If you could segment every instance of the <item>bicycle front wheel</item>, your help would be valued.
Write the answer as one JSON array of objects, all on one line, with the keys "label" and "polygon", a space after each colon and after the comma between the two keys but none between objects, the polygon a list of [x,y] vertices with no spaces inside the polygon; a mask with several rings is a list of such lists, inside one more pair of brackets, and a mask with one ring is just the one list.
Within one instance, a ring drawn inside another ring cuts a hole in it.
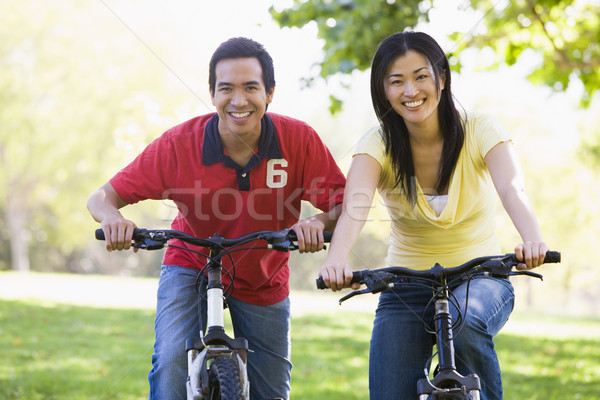
[{"label": "bicycle front wheel", "polygon": [[224,357],[217,357],[211,364],[209,372],[210,392],[210,400],[247,400],[243,394],[240,379],[240,375],[237,364],[234,358]]}]

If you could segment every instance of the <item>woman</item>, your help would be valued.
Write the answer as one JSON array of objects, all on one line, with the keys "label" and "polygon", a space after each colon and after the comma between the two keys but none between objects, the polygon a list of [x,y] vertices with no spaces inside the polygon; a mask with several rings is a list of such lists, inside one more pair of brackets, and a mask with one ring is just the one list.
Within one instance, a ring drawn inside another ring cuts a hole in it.
[{"label": "woman", "polygon": [[[427,270],[437,262],[451,268],[478,256],[502,254],[493,222],[496,191],[524,242],[514,248],[523,269],[532,269],[542,264],[548,247],[543,240],[537,219],[525,193],[519,164],[508,135],[500,123],[490,116],[457,112],[451,91],[451,75],[447,58],[438,44],[426,33],[405,32],[392,35],[380,44],[373,59],[371,77],[371,97],[380,126],[368,133],[358,145],[348,175],[343,207],[325,263],[319,272],[326,284],[334,291],[350,286],[352,271],[346,260],[366,220],[377,187],[391,218],[391,241],[386,261],[388,265]],[[424,334],[421,317],[431,296],[431,290],[409,283],[382,292],[374,321],[370,354],[370,398],[383,400],[417,398],[416,384],[432,351],[433,337]],[[461,374],[477,373],[481,380],[481,399],[501,399],[501,376],[493,339],[508,318],[513,308],[514,294],[509,280],[479,277],[470,282],[468,311],[465,325],[455,337],[457,368]],[[467,283],[451,288],[464,309]],[[453,319],[457,318],[456,309],[452,309]]]}]

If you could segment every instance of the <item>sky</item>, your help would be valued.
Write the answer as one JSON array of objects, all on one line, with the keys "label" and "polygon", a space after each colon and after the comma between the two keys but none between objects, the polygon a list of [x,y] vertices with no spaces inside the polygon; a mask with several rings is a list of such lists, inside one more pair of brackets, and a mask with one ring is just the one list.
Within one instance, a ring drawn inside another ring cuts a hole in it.
[{"label": "sky", "polygon": [[[316,24],[312,23],[302,28],[280,29],[272,19],[268,11],[270,6],[280,9],[291,6],[293,0],[222,0],[218,1],[198,0],[175,0],[167,2],[157,0],[127,1],[98,0],[99,17],[111,22],[126,35],[135,35],[141,45],[135,51],[152,53],[157,62],[162,63],[173,84],[183,86],[188,93],[191,113],[198,114],[215,111],[208,96],[207,79],[207,66],[213,51],[222,41],[235,36],[246,36],[263,43],[274,59],[277,84],[274,101],[269,107],[269,111],[285,114],[310,122],[325,139],[341,126],[344,133],[353,137],[348,143],[353,143],[376,123],[372,109],[368,87],[368,72],[355,72],[349,79],[352,88],[343,91],[333,78],[328,85],[321,80],[309,89],[302,89],[301,78],[316,74],[315,65],[322,57],[322,41],[318,39]],[[486,59],[485,52],[466,53],[462,74],[453,75],[453,90],[457,98],[467,110],[485,103],[486,111],[494,113],[505,112],[506,108],[532,108],[535,114],[532,118],[543,123],[551,120],[549,138],[566,141],[566,145],[573,146],[577,143],[577,103],[580,92],[576,86],[557,96],[545,87],[534,87],[524,78],[537,60],[532,56],[513,67],[490,72],[479,72],[476,66]],[[437,39],[446,51],[452,51],[445,35],[457,29],[467,32],[481,28],[481,17],[460,8],[465,0],[437,0],[430,16],[431,23],[417,28],[430,34]],[[327,111],[329,93],[334,93],[344,99],[345,111],[333,123]],[[548,160],[553,159],[552,148],[558,147],[547,141]],[[352,144],[342,151],[344,157],[351,153]]]}]

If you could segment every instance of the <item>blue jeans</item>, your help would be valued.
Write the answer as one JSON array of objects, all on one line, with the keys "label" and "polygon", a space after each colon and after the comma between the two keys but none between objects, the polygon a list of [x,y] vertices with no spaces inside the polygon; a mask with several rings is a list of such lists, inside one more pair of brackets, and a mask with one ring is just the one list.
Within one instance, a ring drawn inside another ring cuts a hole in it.
[{"label": "blue jeans", "polygon": [[[196,285],[199,271],[177,266],[163,266],[159,280],[155,326],[156,337],[152,359],[153,367],[149,374],[150,392],[150,400],[186,400],[187,356],[185,350],[185,339],[199,336],[200,329]],[[227,302],[229,307],[235,337],[243,336],[249,341],[248,366],[248,373],[251,391],[250,396],[251,400],[259,400],[280,397],[288,400],[290,390],[291,368],[290,355],[291,351],[290,340],[291,317],[289,299],[269,306],[257,306],[229,297]],[[202,326],[206,327],[206,303],[203,299],[201,303],[202,317]],[[205,293],[205,288],[200,287],[201,293]]]},{"label": "blue jeans", "polygon": [[[434,311],[431,306],[426,307],[432,296],[431,289],[410,282],[396,284],[394,289],[388,289],[381,293],[375,317],[370,349],[369,384],[370,400],[417,399],[417,381],[425,376],[424,369],[427,361],[431,355],[435,340],[434,336],[425,333],[422,318],[431,329]],[[461,282],[450,286],[461,307],[466,322],[459,332],[454,331],[454,341],[456,364],[459,373],[465,375],[476,373],[481,381],[481,400],[502,400],[502,385],[500,368],[494,346],[493,338],[507,321],[514,306],[514,293],[511,283],[507,280],[482,277],[477,277],[469,283]],[[450,312],[455,323],[458,317],[456,308],[451,304]],[[468,285],[468,306],[466,318],[464,312]]]}]

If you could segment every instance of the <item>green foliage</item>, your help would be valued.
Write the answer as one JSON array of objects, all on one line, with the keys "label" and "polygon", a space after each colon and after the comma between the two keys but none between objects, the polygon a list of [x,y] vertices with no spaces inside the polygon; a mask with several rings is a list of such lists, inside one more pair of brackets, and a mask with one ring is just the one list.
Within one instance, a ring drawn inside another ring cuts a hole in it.
[{"label": "green foliage", "polygon": [[[457,44],[456,53],[470,47],[493,49],[498,64],[514,65],[525,51],[534,52],[540,59],[528,77],[533,83],[547,85],[557,91],[564,91],[576,76],[585,87],[580,103],[587,108],[593,96],[600,88],[600,9],[600,3],[596,0],[589,1],[575,0],[550,0],[542,1],[522,0],[503,2],[501,7],[496,5],[490,0],[471,0],[471,7],[483,14],[486,28],[483,32],[470,35],[452,34]],[[490,65],[493,69],[497,64]]]},{"label": "green foliage", "polygon": [[409,0],[397,1],[347,0],[327,0],[305,1],[295,0],[292,8],[278,11],[271,7],[270,12],[275,21],[282,27],[301,27],[312,21],[317,22],[319,38],[324,39],[324,57],[320,64],[321,68],[320,76],[326,78],[337,73],[350,74],[354,69],[364,70],[370,67],[370,63],[375,46],[391,32],[396,32],[406,27],[413,26],[428,19],[427,13],[431,7],[431,1]]},{"label": "green foliage", "polygon": [[[501,2],[489,0],[470,0],[471,8],[482,16],[485,26],[476,26],[467,34],[458,30],[449,36],[454,42],[453,69],[460,70],[460,53],[467,48],[494,49],[495,61],[487,67],[494,69],[501,64],[514,65],[525,52],[534,52],[540,59],[529,78],[532,82],[547,85],[558,91],[566,90],[574,76],[578,78],[585,87],[581,102],[586,107],[600,87],[600,5],[597,0],[550,0],[542,1],[522,0]],[[391,34],[408,29],[414,29],[420,23],[427,22],[429,13],[435,6],[435,2],[412,0],[324,0],[312,1],[294,0],[293,7],[279,11],[271,8],[271,16],[282,27],[301,27],[313,21],[317,24],[319,38],[324,40],[324,56],[321,62],[320,77],[327,78],[338,73],[347,74],[356,69],[365,70],[370,67],[371,58],[379,42]]]}]

